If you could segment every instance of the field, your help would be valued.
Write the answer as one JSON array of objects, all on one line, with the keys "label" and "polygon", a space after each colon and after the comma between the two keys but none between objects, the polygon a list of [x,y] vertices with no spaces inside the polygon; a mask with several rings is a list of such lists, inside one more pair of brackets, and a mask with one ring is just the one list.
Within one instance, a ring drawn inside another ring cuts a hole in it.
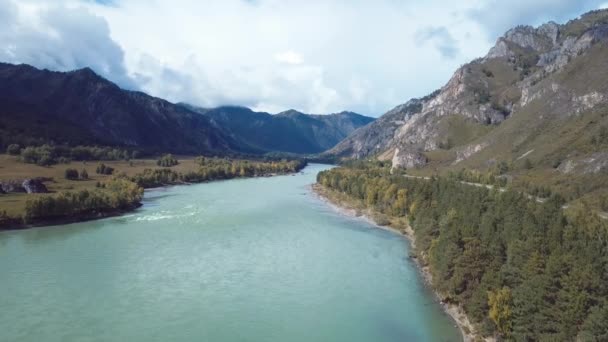
[{"label": "field", "polygon": [[[51,193],[62,191],[88,189],[94,189],[97,182],[107,179],[112,176],[96,174],[96,168],[100,161],[73,161],[68,164],[58,164],[46,167],[21,162],[15,157],[0,153],[0,181],[38,177],[48,177],[54,180],[44,183]],[[26,200],[34,196],[45,196],[45,194],[10,193],[8,194],[0,194],[0,212],[6,211],[9,217],[20,217],[23,212]],[[114,174],[123,172],[129,176],[133,176],[148,168],[150,169],[163,168],[156,165],[156,159],[135,159],[130,161],[103,161],[103,163],[115,169]],[[177,156],[180,163],[170,169],[179,172],[198,171],[199,167],[192,156]],[[89,176],[89,180],[69,180],[64,178],[64,172],[68,167],[79,171],[86,169]]]}]

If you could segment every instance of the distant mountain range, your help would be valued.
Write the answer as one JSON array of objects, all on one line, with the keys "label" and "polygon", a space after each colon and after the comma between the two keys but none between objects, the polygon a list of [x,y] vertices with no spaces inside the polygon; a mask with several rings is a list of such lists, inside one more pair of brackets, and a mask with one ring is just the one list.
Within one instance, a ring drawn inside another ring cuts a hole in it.
[{"label": "distant mountain range", "polygon": [[325,115],[314,115],[306,114],[293,110],[286,111],[275,115],[263,112],[255,112],[248,108],[228,106],[211,109],[207,109],[184,105],[188,108],[198,112],[210,118],[213,122],[228,132],[230,137],[241,144],[256,150],[289,152],[309,154],[318,153],[331,148],[358,128],[370,123],[375,119],[351,112],[343,112]]},{"label": "distant mountain range", "polygon": [[212,109],[203,109],[181,104],[175,104],[140,92],[123,90],[113,83],[103,78],[88,68],[67,72],[40,70],[31,66],[0,63],[0,144],[3,148],[12,143],[18,143],[23,146],[46,143],[118,146],[137,149],[150,152],[167,152],[187,154],[255,154],[270,152],[315,153],[330,148],[356,129],[374,120],[354,113],[345,112],[329,115],[309,115],[293,111],[273,115],[254,112],[246,108],[236,107],[223,107]]}]

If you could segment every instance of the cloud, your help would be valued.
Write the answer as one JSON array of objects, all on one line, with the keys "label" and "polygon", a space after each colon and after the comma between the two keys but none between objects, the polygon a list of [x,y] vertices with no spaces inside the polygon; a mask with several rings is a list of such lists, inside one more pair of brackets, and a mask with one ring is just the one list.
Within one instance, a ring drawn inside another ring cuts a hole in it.
[{"label": "cloud", "polygon": [[323,113],[351,110],[377,116],[412,97],[423,96],[442,86],[460,65],[485,54],[497,37],[516,24],[537,24],[549,20],[562,21],[598,7],[607,0],[513,0],[508,2],[493,0],[458,1],[332,0],[297,1],[293,0],[53,0],[0,0],[0,61],[29,64],[55,70],[67,70],[89,66],[100,74],[124,87],[141,90],[174,102],[183,101],[206,107],[230,104],[247,106],[276,113],[291,108],[306,112]]},{"label": "cloud", "polygon": [[452,36],[446,27],[428,27],[428,28],[418,31],[416,35],[416,40],[421,44],[428,42],[432,42],[436,47],[442,56],[446,58],[454,58],[458,53],[458,49],[456,40]]},{"label": "cloud", "polygon": [[295,65],[302,64],[303,60],[302,56],[295,52],[290,50],[291,51],[286,51],[275,55],[275,60],[279,61],[278,62]]},{"label": "cloud", "polygon": [[600,8],[601,3],[606,1],[604,0],[512,0],[508,1],[494,0],[487,0],[481,2],[480,6],[469,11],[469,17],[480,24],[486,31],[489,39],[494,40],[501,35],[507,30],[517,25],[538,25],[551,20],[559,22],[564,22],[592,9]]},{"label": "cloud", "polygon": [[102,17],[96,16],[84,8],[68,8],[60,6],[33,8],[29,7],[21,7],[11,2],[3,1],[0,5],[0,18],[4,19],[3,24],[0,28],[0,36],[4,45],[0,48],[0,59],[5,62],[30,64],[40,68],[64,71],[86,67],[90,67],[103,76],[114,81],[124,87],[134,89],[138,87],[128,75],[124,63],[124,53],[121,47],[110,38],[110,31],[106,21]]}]

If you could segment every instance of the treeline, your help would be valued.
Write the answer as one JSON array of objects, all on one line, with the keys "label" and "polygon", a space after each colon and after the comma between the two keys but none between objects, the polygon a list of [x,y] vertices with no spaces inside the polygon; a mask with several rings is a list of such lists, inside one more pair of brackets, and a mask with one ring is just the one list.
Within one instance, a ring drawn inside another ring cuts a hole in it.
[{"label": "treeline", "polygon": [[508,183],[508,178],[503,174],[507,171],[496,171],[501,170],[499,166],[494,170],[486,172],[482,172],[475,170],[462,169],[456,172],[452,171],[446,176],[450,179],[466,182],[482,184],[495,186],[500,187],[505,187]]},{"label": "treeline", "polygon": [[525,341],[608,341],[608,224],[585,208],[574,208],[566,215],[562,209],[563,199],[555,195],[543,203],[530,200],[523,194],[511,191],[500,192],[463,184],[453,179],[433,178],[429,180],[411,179],[398,175],[391,175],[387,168],[372,167],[346,168],[342,167],[322,172],[318,176],[318,183],[362,201],[369,207],[392,217],[407,217],[415,233],[417,253],[421,261],[430,267],[436,289],[444,296],[444,300],[462,305],[470,319],[478,325],[480,332],[486,336],[496,335],[506,340]]},{"label": "treeline", "polygon": [[73,147],[61,145],[54,145],[28,146],[23,148],[16,144],[12,144],[7,147],[7,154],[18,156],[21,161],[25,163],[30,163],[45,166],[61,163],[68,163],[72,161],[105,160],[129,160],[139,157],[139,152],[109,147],[85,146],[77,146]]},{"label": "treeline", "polygon": [[107,213],[115,211],[130,209],[139,205],[143,195],[143,189],[136,184],[125,179],[120,179],[116,178],[104,183],[102,187],[92,190],[86,190],[62,192],[55,194],[42,195],[33,197],[27,199],[23,216],[23,222],[28,223],[40,220],[76,217],[98,213]]},{"label": "treeline", "polygon": [[223,180],[241,177],[254,177],[297,172],[306,166],[306,161],[298,160],[286,161],[288,160],[266,162],[262,161],[232,160],[228,159],[199,157],[195,160],[200,166],[199,170],[183,173],[168,169],[145,169],[143,172],[132,177],[131,180],[140,186],[146,188],[158,187],[165,185],[185,183],[197,183],[218,180]]}]

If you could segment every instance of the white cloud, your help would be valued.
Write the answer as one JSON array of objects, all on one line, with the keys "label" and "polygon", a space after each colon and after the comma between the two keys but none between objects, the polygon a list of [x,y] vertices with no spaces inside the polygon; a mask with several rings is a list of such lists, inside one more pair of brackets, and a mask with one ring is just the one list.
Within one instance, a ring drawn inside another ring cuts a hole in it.
[{"label": "white cloud", "polygon": [[34,65],[38,67],[64,71],[89,66],[102,75],[128,88],[137,88],[136,84],[131,80],[123,63],[124,52],[120,46],[110,38],[110,30],[104,18],[95,15],[85,8],[81,7],[47,6],[33,6],[28,3],[18,5],[9,1],[2,0],[0,4],[0,18],[3,24],[0,30],[0,60],[13,63],[25,63]]},{"label": "white cloud", "polygon": [[57,0],[52,2],[41,0],[0,0],[0,60],[62,70],[88,66],[123,86],[138,87],[152,95],[209,107],[226,104],[242,105],[273,112],[294,108],[302,111],[321,113],[348,110],[377,115],[413,97],[425,95],[444,84],[458,66],[486,53],[498,34],[515,24],[535,24],[548,19],[563,20],[599,6],[602,1],[524,0],[411,1],[377,0],[343,1],[246,0],[152,0]]},{"label": "white cloud", "polygon": [[290,64],[295,65],[302,64],[303,60],[302,56],[297,53],[293,51],[289,50],[289,51],[282,52],[275,55],[275,60],[282,63]]},{"label": "white cloud", "polygon": [[446,27],[429,27],[424,29],[418,30],[416,36],[416,40],[419,44],[423,44],[427,42],[433,42],[442,56],[446,58],[454,58],[458,53],[457,43],[450,33]]},{"label": "white cloud", "polygon": [[538,25],[551,20],[562,22],[571,19],[586,11],[598,8],[602,1],[598,0],[513,0],[506,1],[500,0],[487,0],[482,2],[480,6],[470,11],[470,18],[478,22],[487,29],[489,39],[493,40],[511,27],[519,24]]}]

